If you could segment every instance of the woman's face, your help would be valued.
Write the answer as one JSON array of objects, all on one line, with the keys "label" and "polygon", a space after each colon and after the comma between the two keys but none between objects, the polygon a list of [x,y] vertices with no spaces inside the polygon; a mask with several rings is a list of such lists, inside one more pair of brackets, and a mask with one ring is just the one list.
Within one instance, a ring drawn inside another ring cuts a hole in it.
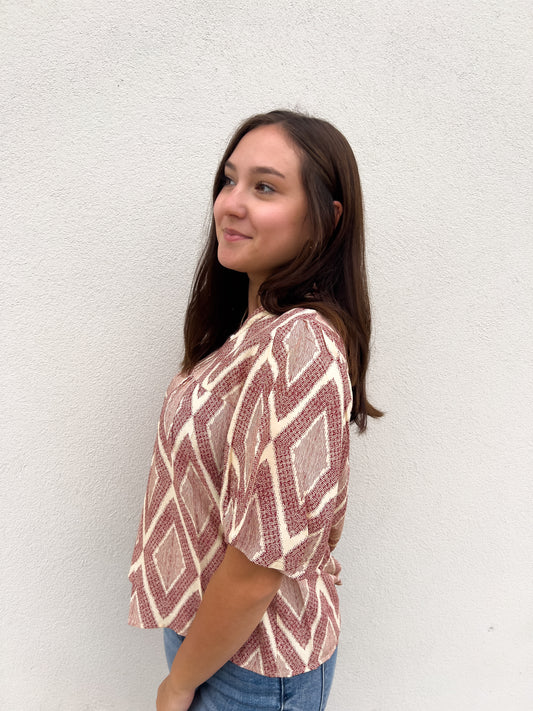
[{"label": "woman's face", "polygon": [[243,137],[227,161],[224,172],[225,184],[214,202],[214,215],[218,245],[218,258],[220,263],[227,268],[247,273],[251,284],[255,289],[278,268],[294,259],[310,236],[307,218],[307,201],[300,175],[301,159],[282,129],[276,124],[255,128]]}]

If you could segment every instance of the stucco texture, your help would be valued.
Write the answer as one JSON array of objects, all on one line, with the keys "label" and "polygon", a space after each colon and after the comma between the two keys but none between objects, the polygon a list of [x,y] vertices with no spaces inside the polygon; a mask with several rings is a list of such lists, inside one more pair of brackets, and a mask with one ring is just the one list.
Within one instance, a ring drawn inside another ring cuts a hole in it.
[{"label": "stucco texture", "polygon": [[153,708],[156,688],[166,671],[159,632],[133,630],[126,625],[129,591],[127,576],[164,388],[179,367],[184,310],[208,212],[211,178],[225,142],[238,122],[252,113],[277,107],[300,108],[329,119],[347,135],[358,158],[365,195],[369,275],[374,316],[369,396],[387,415],[360,437],[353,433],[350,509],[338,556],[343,563],[342,630],[337,673],[328,711],[530,711],[533,701],[532,383],[531,109],[530,104],[532,9],[527,1],[301,2],[55,1],[3,0],[0,10],[2,333],[1,656],[0,707],[7,711],[142,711]]}]

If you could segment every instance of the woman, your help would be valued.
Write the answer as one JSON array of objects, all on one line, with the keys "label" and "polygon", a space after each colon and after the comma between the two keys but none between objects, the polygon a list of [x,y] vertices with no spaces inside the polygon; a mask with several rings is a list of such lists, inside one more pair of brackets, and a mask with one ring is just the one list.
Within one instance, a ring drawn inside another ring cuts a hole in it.
[{"label": "woman", "polygon": [[346,504],[350,420],[365,430],[367,417],[381,415],[366,400],[365,379],[369,356],[370,314],[365,272],[362,203],[357,166],[348,141],[329,123],[294,112],[275,111],[245,120],[230,140],[214,179],[212,228],[196,274],[185,322],[185,354],[182,372],[172,381],[165,398],[130,575],[133,586],[129,623],[141,627],[163,627],[170,673],[158,689],[157,711],[251,711],[275,709],[315,711],[324,709],[333,676],[339,632],[338,564],[331,554],[340,537]]}]

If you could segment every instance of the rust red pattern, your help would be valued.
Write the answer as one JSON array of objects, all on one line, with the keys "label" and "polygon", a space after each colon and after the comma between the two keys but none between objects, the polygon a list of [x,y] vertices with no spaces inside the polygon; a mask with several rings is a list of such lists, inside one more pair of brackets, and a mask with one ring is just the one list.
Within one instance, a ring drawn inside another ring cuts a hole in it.
[{"label": "rust red pattern", "polygon": [[339,636],[339,605],[335,584],[340,566],[330,554],[341,533],[346,506],[348,478],[349,424],[352,396],[343,342],[329,323],[313,310],[297,308],[277,317],[259,309],[221,348],[198,364],[189,376],[177,375],[168,387],[161,414],[145,499],[130,572],[132,587],[129,623],[143,628],[168,627],[185,636],[210,578],[222,560],[227,543],[236,547],[257,564],[283,571],[283,583],[256,630],[231,660],[240,666],[265,675],[287,677],[316,668],[333,654]]}]

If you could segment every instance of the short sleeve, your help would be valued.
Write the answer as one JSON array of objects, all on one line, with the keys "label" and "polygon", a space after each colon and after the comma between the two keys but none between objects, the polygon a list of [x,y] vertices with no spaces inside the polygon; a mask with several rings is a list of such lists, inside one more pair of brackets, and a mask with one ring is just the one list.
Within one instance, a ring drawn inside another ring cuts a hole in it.
[{"label": "short sleeve", "polygon": [[329,536],[339,522],[339,512],[344,507],[339,495],[345,496],[349,449],[349,421],[351,406],[351,387],[341,339],[316,313],[307,311],[285,322],[273,332],[270,342],[259,352],[241,392],[228,433],[224,456],[223,484],[220,499],[222,525],[225,542],[236,547],[254,563],[276,569],[293,578],[305,578],[326,564],[330,557]]}]

